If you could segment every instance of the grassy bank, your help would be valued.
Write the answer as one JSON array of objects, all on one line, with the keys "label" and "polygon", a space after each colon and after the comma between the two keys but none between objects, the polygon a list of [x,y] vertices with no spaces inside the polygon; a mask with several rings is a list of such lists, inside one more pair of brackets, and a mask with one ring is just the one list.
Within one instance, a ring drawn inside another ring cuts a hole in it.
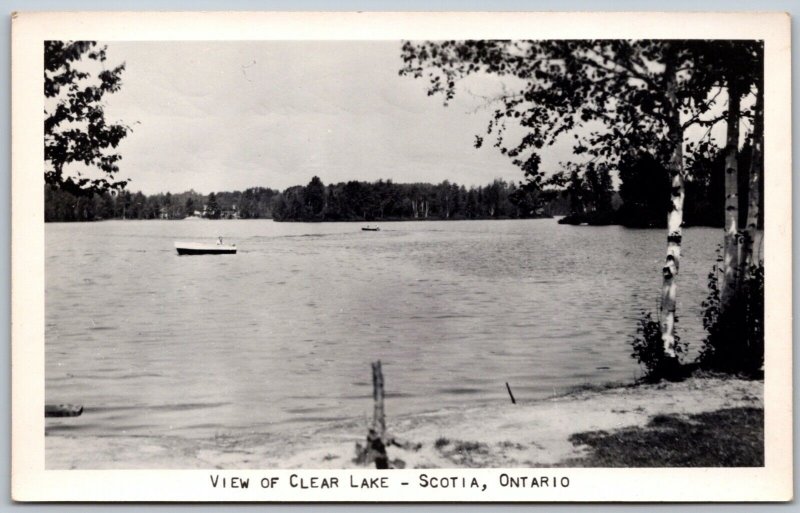
[{"label": "grassy bank", "polygon": [[566,460],[564,466],[587,467],[746,467],[764,466],[764,413],[762,408],[740,407],[719,410],[686,416],[660,414],[651,418],[647,425],[628,427],[611,432],[597,431],[578,433],[568,439],[577,446],[590,447],[588,456]]}]

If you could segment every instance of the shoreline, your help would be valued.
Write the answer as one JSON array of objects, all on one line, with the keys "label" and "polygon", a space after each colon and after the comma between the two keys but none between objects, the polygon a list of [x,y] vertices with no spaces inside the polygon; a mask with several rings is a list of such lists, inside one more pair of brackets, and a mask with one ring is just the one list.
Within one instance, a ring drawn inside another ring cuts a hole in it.
[{"label": "shoreline", "polygon": [[62,221],[54,220],[45,221],[45,224],[97,223],[107,221],[193,221],[197,220],[208,221],[272,221],[277,223],[318,224],[341,223],[380,223],[385,222],[389,223],[404,222],[427,222],[474,221],[516,221],[557,219],[565,216],[560,214],[559,215],[519,217],[484,217],[462,218],[387,218],[367,220],[359,219],[316,220],[286,219],[280,220],[270,217],[248,218],[218,218],[196,217],[174,218],[108,218],[89,220]]},{"label": "shoreline", "polygon": [[[44,221],[45,224],[63,224],[96,223],[111,221],[238,221],[271,221],[282,224],[326,224],[337,223],[360,224],[366,223],[435,222],[468,221],[516,221],[539,220],[560,220],[568,216],[561,214],[547,216],[513,217],[485,217],[463,218],[389,218],[368,220],[350,219],[326,220],[305,220],[297,219],[277,220],[270,217],[248,218],[222,218],[216,219],[200,217],[172,218],[167,219],[159,218],[140,219],[126,218],[109,218],[90,220],[75,220],[71,221],[55,220]],[[665,230],[666,226],[645,226],[627,225],[617,222],[612,223],[593,224],[579,223],[557,223],[565,226],[588,227],[594,227],[617,226],[632,230]],[[723,227],[713,224],[684,224],[684,228],[713,228],[718,229]]]},{"label": "shoreline", "polygon": [[[572,436],[594,432],[614,432],[628,428],[645,428],[655,417],[676,417],[694,425],[691,416],[736,408],[763,409],[763,381],[712,377],[693,377],[681,382],[649,384],[617,384],[580,389],[552,398],[401,416],[391,417],[391,402],[387,403],[387,433],[406,446],[391,445],[387,450],[390,461],[406,468],[487,468],[591,466],[589,446],[574,442]],[[353,462],[356,442],[364,444],[368,426],[366,419],[353,419],[331,425],[327,424],[277,440],[261,434],[245,439],[221,436],[211,440],[187,440],[168,437],[45,435],[46,469],[119,469],[294,468],[337,469],[364,468]]]}]

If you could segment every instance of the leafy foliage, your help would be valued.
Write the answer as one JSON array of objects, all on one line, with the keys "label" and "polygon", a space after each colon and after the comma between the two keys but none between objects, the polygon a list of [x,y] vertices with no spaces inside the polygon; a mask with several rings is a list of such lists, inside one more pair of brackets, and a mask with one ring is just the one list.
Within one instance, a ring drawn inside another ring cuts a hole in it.
[{"label": "leafy foliage", "polygon": [[402,184],[381,180],[372,183],[355,181],[325,185],[317,177],[306,186],[289,187],[282,192],[264,187],[249,188],[243,191],[222,191],[206,196],[192,190],[176,194],[162,193],[145,196],[140,192],[133,194],[127,189],[117,194],[109,192],[76,195],[51,185],[45,185],[45,221],[89,221],[101,219],[179,219],[195,215],[226,218],[236,217],[244,219],[271,218],[280,221],[363,221],[417,219],[421,220],[500,219],[545,217],[567,213],[567,207],[562,198],[516,186],[498,179],[485,186],[467,188],[448,181],[433,185],[424,183]]},{"label": "leafy foliage", "polygon": [[[120,155],[112,151],[131,130],[128,126],[117,123],[110,123],[106,120],[103,101],[105,95],[118,91],[121,86],[121,75],[126,65],[122,64],[110,69],[102,69],[94,74],[83,68],[102,66],[106,60],[106,47],[99,47],[92,41],[45,41],[44,56],[44,93],[46,97],[44,127],[45,182],[75,195],[89,196],[111,190],[123,190],[128,180],[116,180]],[[77,170],[74,177],[67,174],[66,167],[71,163],[99,169],[103,175],[99,178],[85,177],[85,171]]]},{"label": "leafy foliage", "polygon": [[[428,80],[428,95],[442,95],[446,105],[455,97],[458,82],[469,75],[478,74],[501,77],[511,85],[488,104],[497,105],[488,124],[487,135],[494,135],[496,147],[523,170],[528,180],[541,180],[539,150],[565,134],[574,136],[573,153],[595,163],[616,166],[622,158],[630,158],[645,148],[661,162],[667,162],[676,142],[670,135],[694,125],[710,126],[721,120],[703,117],[714,106],[716,98],[707,94],[715,82],[713,55],[715,43],[711,41],[612,40],[510,41],[468,41],[405,42],[402,53],[404,64],[399,74]],[[521,128],[525,135],[509,143],[506,129],[509,122]],[[679,110],[686,121],[679,126],[672,126]],[[480,146],[485,138],[478,134],[475,146]]]},{"label": "leafy foliage", "polygon": [[619,168],[619,174],[621,182],[619,191],[623,202],[619,215],[621,224],[632,227],[666,227],[666,216],[670,204],[667,192],[670,187],[670,180],[668,170],[652,155],[646,154],[638,157],[624,159]]},{"label": "leafy foliage", "polygon": [[719,262],[708,275],[709,296],[702,304],[704,309],[703,324],[707,332],[698,359],[700,367],[709,370],[760,378],[763,373],[764,345],[764,268],[763,264],[751,267],[742,279],[737,293],[725,309],[721,308],[719,274]]},{"label": "leafy foliage", "polygon": [[[670,357],[665,354],[663,341],[661,335],[660,323],[652,318],[651,313],[643,311],[638,322],[637,331],[631,342],[633,351],[631,355],[638,363],[644,367],[645,373],[643,377],[645,381],[654,382],[664,379],[674,379],[680,377],[683,372],[681,366],[688,350],[688,343],[681,341],[679,336],[675,333],[675,350],[677,358]],[[677,332],[677,316],[675,322]]]},{"label": "leafy foliage", "polygon": [[206,214],[208,218],[213,219],[219,219],[221,216],[221,210],[217,200],[216,194],[212,192],[209,194],[207,203],[206,208]]},{"label": "leafy foliage", "polygon": [[175,194],[167,193],[145,195],[140,192],[132,193],[126,189],[116,194],[108,192],[76,195],[62,189],[49,185],[45,185],[45,222],[55,222],[92,221],[106,219],[181,219],[193,215],[209,217],[212,212],[218,211],[220,218],[238,217],[243,219],[272,218],[273,199],[280,193],[275,190],[260,187],[239,191],[215,193],[216,209],[209,207],[210,195],[206,196],[191,190]]},{"label": "leafy foliage", "polygon": [[386,179],[371,183],[356,181],[342,182],[325,186],[318,177],[313,177],[307,186],[289,187],[274,199],[273,218],[279,221],[362,221],[416,219],[425,220],[533,218],[549,215],[550,198],[539,190],[517,186],[498,179],[485,186],[468,188],[446,180],[436,185],[423,183],[401,184]]},{"label": "leafy foliage", "polygon": [[558,222],[562,224],[579,224],[586,223],[594,225],[607,224],[613,224],[615,220],[614,195],[609,167],[590,163],[582,165],[570,164],[565,165],[565,169],[555,174],[544,183],[559,191],[569,202],[569,214]]},{"label": "leafy foliage", "polygon": [[314,176],[304,190],[305,205],[311,218],[319,218],[323,215],[325,206],[325,187],[321,180],[318,176]]}]

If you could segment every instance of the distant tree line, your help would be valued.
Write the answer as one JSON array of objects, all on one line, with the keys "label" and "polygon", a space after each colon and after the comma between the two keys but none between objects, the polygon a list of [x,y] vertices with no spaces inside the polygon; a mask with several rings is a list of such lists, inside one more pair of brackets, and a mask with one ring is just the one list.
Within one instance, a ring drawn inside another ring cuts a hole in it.
[{"label": "distant tree line", "polygon": [[316,176],[307,185],[290,187],[282,192],[270,188],[256,187],[243,191],[219,192],[203,195],[192,190],[178,194],[162,193],[151,195],[126,190],[77,195],[50,185],[45,185],[45,221],[71,222],[110,219],[183,219],[188,217],[253,219],[272,218],[278,221],[354,221],[401,220],[514,219],[563,215],[569,212],[565,199],[544,191],[533,192],[499,179],[485,186],[469,188],[447,181],[435,185],[425,183],[403,184],[381,179],[375,182],[352,181],[326,185]]},{"label": "distant tree line", "polygon": [[[664,227],[669,206],[669,172],[653,156],[645,154],[633,159],[623,160],[615,171],[605,166],[570,164],[539,184],[518,185],[497,179],[484,186],[467,187],[446,180],[438,184],[420,183],[396,183],[391,180],[341,182],[326,185],[315,175],[307,185],[290,187],[281,192],[272,188],[256,187],[240,191],[201,194],[192,190],[177,194],[165,193],[150,195],[126,190],[77,195],[50,185],[45,185],[45,221],[88,221],[106,219],[183,219],[187,217],[254,219],[315,222],[328,221],[511,219],[562,216],[561,223],[598,225],[617,224],[636,228]],[[723,227],[724,155],[720,153],[693,160],[686,172],[684,225]],[[740,166],[748,167],[749,151],[742,151]],[[748,194],[741,194],[739,202],[747,202]],[[614,187],[612,174],[616,174],[618,187]],[[747,189],[746,181],[740,186]]]},{"label": "distant tree line", "polygon": [[[653,156],[645,153],[632,158],[622,159],[616,171],[619,183],[618,192],[613,189],[610,170],[606,167],[593,165],[580,166],[571,164],[568,169],[555,174],[544,183],[556,188],[565,199],[569,209],[568,214],[559,221],[563,224],[579,224],[600,225],[615,224],[638,228],[666,227],[666,215],[670,207],[670,196],[664,192],[670,189],[670,178],[668,170]],[[703,157],[693,159],[687,167],[685,175],[685,203],[683,221],[684,226],[701,226],[724,227],[724,217],[725,155],[723,151],[717,151]],[[747,210],[749,184],[746,175],[740,174],[739,216],[743,225]],[[747,144],[738,157],[740,168],[749,168],[751,153]],[[763,216],[763,192],[759,194],[760,208],[759,216]]]},{"label": "distant tree line", "polygon": [[109,219],[183,219],[189,217],[202,217],[214,219],[229,218],[256,219],[272,217],[273,198],[280,193],[273,189],[258,187],[248,189],[244,191],[220,192],[203,195],[192,190],[177,194],[165,193],[146,195],[141,192],[132,193],[127,190],[116,192],[107,191],[100,193],[75,195],[68,191],[49,185],[45,185],[45,222],[54,222],[91,221]]},{"label": "distant tree line", "polygon": [[275,196],[273,206],[273,218],[278,221],[341,221],[506,219],[545,217],[566,213],[563,202],[540,191],[533,192],[498,178],[486,186],[468,188],[446,180],[438,184],[418,183],[396,183],[390,180],[379,180],[373,183],[352,181],[326,185],[316,176],[307,185],[292,187]]}]

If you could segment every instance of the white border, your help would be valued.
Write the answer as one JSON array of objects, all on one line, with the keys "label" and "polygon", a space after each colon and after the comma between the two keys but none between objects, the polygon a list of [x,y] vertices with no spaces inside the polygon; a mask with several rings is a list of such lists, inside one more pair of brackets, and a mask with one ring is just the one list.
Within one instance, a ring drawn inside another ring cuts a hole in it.
[{"label": "white border", "polygon": [[[12,494],[14,500],[35,501],[427,501],[778,501],[792,498],[791,197],[790,18],[782,13],[290,13],[25,13],[12,16]],[[569,476],[569,488],[504,490],[496,485],[502,469],[452,470],[396,470],[384,475],[368,470],[285,471],[263,470],[232,471],[191,470],[181,471],[44,471],[44,247],[42,149],[43,41],[47,39],[140,40],[378,40],[469,38],[537,39],[560,38],[654,38],[763,39],[765,43],[765,159],[766,350],[765,411],[766,467],[755,469],[573,469],[507,470],[519,475]],[[349,483],[349,477],[388,475],[391,487],[386,490],[298,490],[287,486],[291,474],[339,476],[342,483]],[[401,480],[416,484],[422,472],[430,475],[475,477],[490,486],[483,493],[460,489],[436,490],[399,486]],[[213,489],[208,481],[210,473],[251,478],[250,490]],[[265,476],[280,476],[280,488],[262,489],[256,485]]]}]

